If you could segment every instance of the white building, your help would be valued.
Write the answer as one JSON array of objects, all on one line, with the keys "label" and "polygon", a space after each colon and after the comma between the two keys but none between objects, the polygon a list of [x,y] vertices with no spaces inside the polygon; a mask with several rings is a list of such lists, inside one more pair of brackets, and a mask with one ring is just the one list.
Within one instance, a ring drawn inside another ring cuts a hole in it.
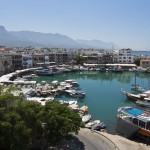
[{"label": "white building", "polygon": [[22,54],[22,66],[25,68],[29,68],[33,67],[33,65],[32,54]]},{"label": "white building", "polygon": [[118,63],[126,64],[130,64],[134,63],[134,55],[132,54],[132,50],[128,48],[127,49],[123,49],[119,50],[118,57]]}]

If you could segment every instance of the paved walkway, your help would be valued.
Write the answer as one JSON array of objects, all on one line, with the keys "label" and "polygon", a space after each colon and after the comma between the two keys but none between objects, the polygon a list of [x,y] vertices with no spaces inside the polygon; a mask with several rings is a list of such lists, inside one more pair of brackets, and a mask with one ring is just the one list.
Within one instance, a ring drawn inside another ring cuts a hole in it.
[{"label": "paved walkway", "polygon": [[84,146],[85,150],[117,150],[117,148],[110,140],[105,137],[100,135],[95,132],[92,132],[88,129],[81,129],[78,135],[75,136],[78,137],[79,140],[83,142],[85,147]]},{"label": "paved walkway", "polygon": [[150,146],[132,141],[120,136],[101,132],[93,132],[90,130],[85,128],[81,128],[78,135],[76,135],[70,140],[66,140],[61,142],[57,147],[51,149],[58,150],[150,150]]}]

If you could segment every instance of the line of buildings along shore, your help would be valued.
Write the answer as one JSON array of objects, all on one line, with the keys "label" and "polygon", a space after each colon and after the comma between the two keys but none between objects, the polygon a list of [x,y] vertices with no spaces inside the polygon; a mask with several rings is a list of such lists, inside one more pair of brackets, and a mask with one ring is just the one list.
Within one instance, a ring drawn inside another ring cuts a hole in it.
[{"label": "line of buildings along shore", "polygon": [[[73,61],[76,55],[81,55],[84,59],[84,63],[91,64],[133,64],[135,56],[134,57],[133,52],[130,48],[112,51],[108,51],[101,49],[77,49],[73,48],[69,49],[61,48],[41,48],[39,49],[30,47],[24,48],[17,48],[19,47],[14,48],[10,48],[2,46],[0,46],[0,75],[6,74],[12,72],[16,70],[27,68],[36,67],[41,67],[42,64],[47,65],[49,65],[55,63],[56,65],[69,64],[73,63]],[[150,56],[146,56],[148,57],[143,57],[141,60],[141,67],[150,67]]]}]

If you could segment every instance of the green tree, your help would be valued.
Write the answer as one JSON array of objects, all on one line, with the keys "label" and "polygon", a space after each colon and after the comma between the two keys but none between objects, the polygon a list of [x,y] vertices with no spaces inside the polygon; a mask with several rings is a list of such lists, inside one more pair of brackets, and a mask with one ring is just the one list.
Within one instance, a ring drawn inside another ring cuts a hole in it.
[{"label": "green tree", "polygon": [[84,57],[80,55],[76,55],[74,59],[75,60],[77,64],[83,64],[84,60]]},{"label": "green tree", "polygon": [[140,63],[141,57],[137,57],[134,59],[134,63],[138,66],[140,66]]},{"label": "green tree", "polygon": [[74,132],[77,134],[81,123],[81,119],[78,114],[67,108],[66,106],[62,105],[61,105],[57,102],[47,102],[41,113],[41,118],[42,120],[45,124],[44,131],[44,135],[45,137],[48,141],[48,143],[52,144],[52,145],[57,143],[58,142],[62,139],[66,137],[67,137],[70,132]]},{"label": "green tree", "polygon": [[21,94],[15,97],[13,93],[15,89],[11,87],[6,90],[1,85],[0,87],[0,142],[0,149],[13,150],[36,149],[41,149],[45,146],[49,146],[55,144],[64,138],[68,136],[69,133],[73,132],[78,133],[79,128],[81,123],[81,119],[78,114],[74,112],[65,106],[57,102],[47,102],[45,106],[40,105],[38,102],[32,101],[23,101],[23,95]]},{"label": "green tree", "polygon": [[16,97],[12,94],[15,90],[19,90],[18,89],[11,87],[4,89],[1,85],[0,87],[0,126],[0,148],[3,149],[26,149],[30,140],[30,130],[26,125],[25,127],[24,121],[21,116],[17,113],[16,112],[16,108],[18,107],[18,103],[22,101],[22,97],[21,95],[19,99],[17,95]]}]

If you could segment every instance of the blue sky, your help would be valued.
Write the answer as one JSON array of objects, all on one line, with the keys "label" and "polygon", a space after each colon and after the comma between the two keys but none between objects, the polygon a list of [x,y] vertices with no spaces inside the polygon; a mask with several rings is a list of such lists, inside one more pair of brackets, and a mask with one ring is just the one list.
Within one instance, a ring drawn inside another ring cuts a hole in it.
[{"label": "blue sky", "polygon": [[3,25],[9,31],[15,31],[26,30],[42,32],[47,33],[58,33],[69,36],[74,39],[87,39],[85,40],[98,39],[107,42],[114,42],[122,48],[126,48],[128,47],[137,50],[150,50],[150,0],[0,0],[0,25]]}]

